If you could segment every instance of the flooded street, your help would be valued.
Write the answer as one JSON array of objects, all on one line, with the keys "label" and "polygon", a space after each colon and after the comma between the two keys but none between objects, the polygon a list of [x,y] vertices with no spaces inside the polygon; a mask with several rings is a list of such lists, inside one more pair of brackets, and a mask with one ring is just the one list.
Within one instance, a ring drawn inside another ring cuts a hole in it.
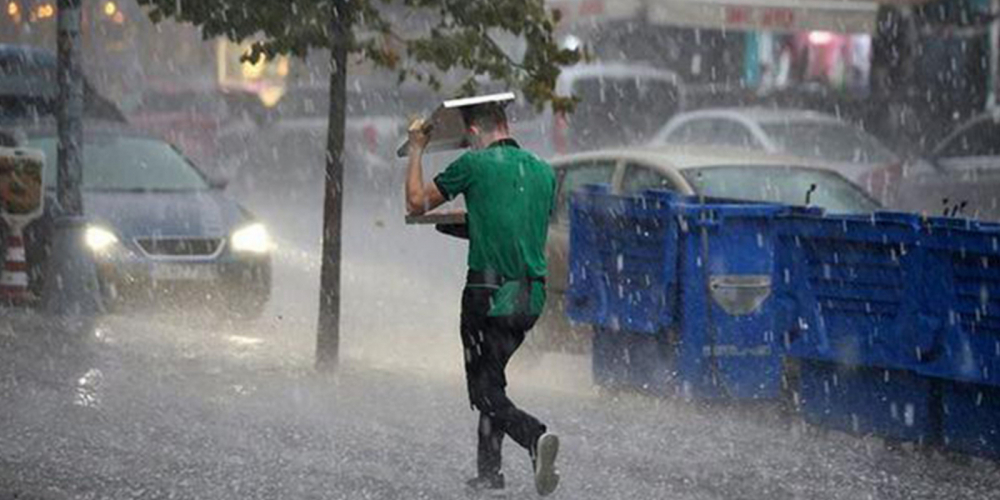
[{"label": "flooded street", "polygon": [[[351,224],[345,242],[343,361],[336,375],[317,374],[313,369],[318,271],[318,221],[302,206],[252,206],[274,229],[277,241],[274,298],[258,321],[237,324],[192,313],[110,316],[79,338],[32,323],[38,319],[23,315],[15,327],[0,332],[0,499],[127,498],[323,498],[469,498],[462,482],[474,473],[475,414],[467,408],[457,330],[463,247],[425,228],[403,228],[397,205],[381,198],[348,201]],[[634,395],[600,395],[589,383],[589,358],[550,354],[537,363],[517,363],[509,380],[512,398],[553,425],[563,438],[561,499],[715,499],[886,499],[997,498],[1000,482],[995,464],[972,459],[961,463],[936,454],[886,449],[880,441],[815,431],[781,418],[774,409],[697,405]],[[535,498],[527,455],[508,442],[505,457],[509,498]],[[407,245],[384,245],[405,230]]]},{"label": "flooded street", "polygon": [[1000,0],[1,0],[0,5],[0,500],[425,500],[478,498],[607,500],[1000,500]]}]

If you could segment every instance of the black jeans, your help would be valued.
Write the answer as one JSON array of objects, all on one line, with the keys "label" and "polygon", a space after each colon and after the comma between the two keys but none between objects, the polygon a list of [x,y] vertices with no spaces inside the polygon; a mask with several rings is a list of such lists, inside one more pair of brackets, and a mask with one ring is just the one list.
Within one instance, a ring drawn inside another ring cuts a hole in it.
[{"label": "black jeans", "polygon": [[494,317],[488,316],[493,289],[488,288],[466,287],[463,293],[461,320],[461,332],[464,351],[467,383],[471,405],[480,411],[477,463],[479,476],[491,476],[500,473],[502,441],[505,434],[523,447],[530,450],[539,437],[546,432],[546,427],[534,417],[516,407],[506,394],[506,381],[504,370],[511,357],[524,340],[526,332],[534,325],[538,317],[521,315]]}]

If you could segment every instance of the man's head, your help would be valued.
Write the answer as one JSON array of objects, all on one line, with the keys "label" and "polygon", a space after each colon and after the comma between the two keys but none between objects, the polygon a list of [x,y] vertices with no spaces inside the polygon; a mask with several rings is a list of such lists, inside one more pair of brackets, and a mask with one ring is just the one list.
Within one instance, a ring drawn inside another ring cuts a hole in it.
[{"label": "man's head", "polygon": [[464,120],[470,145],[474,149],[483,149],[498,140],[510,137],[506,114],[502,105],[498,104],[487,104],[471,107],[462,111],[462,115]]}]

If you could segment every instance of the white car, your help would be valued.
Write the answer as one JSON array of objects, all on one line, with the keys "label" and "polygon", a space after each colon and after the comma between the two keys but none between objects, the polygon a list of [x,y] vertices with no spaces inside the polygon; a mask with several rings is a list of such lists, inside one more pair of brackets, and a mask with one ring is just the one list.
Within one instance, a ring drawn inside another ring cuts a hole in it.
[{"label": "white car", "polygon": [[540,323],[542,334],[532,343],[541,344],[541,349],[578,351],[586,349],[586,337],[590,331],[567,325],[563,312],[563,299],[568,287],[569,230],[569,204],[572,192],[587,184],[608,184],[614,194],[629,194],[651,189],[671,190],[681,194],[820,207],[831,213],[871,213],[881,206],[861,188],[838,173],[835,166],[828,163],[784,155],[730,148],[683,146],[662,146],[658,147],[601,150],[558,157],[550,161],[557,175],[556,205],[549,228],[547,247],[549,305]]},{"label": "white car", "polygon": [[508,109],[512,132],[522,146],[545,158],[555,155],[611,147],[620,147],[642,144],[650,140],[659,129],[665,119],[673,115],[685,106],[684,88],[681,80],[675,72],[641,63],[580,63],[563,69],[556,80],[555,93],[560,96],[573,96],[579,99],[575,111],[569,114],[555,113],[549,105],[540,113],[521,98]]},{"label": "white car", "polygon": [[717,108],[682,113],[673,117],[653,139],[652,144],[677,144],[722,146],[758,150],[773,153],[781,153],[828,162],[845,177],[855,180],[869,170],[899,163],[900,158],[869,134],[830,115],[806,110],[751,108]]}]

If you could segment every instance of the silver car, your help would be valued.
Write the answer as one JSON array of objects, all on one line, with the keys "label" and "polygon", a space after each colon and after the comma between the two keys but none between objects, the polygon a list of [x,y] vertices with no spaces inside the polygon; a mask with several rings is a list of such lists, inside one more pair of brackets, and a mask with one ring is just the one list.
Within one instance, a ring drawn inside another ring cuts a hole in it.
[{"label": "silver car", "polygon": [[846,177],[856,180],[867,171],[899,163],[899,157],[866,132],[833,116],[812,111],[789,109],[750,108],[717,108],[682,113],[675,116],[658,132],[651,144],[658,145],[666,144],[707,145],[749,149],[773,153],[782,153],[826,162]]}]

